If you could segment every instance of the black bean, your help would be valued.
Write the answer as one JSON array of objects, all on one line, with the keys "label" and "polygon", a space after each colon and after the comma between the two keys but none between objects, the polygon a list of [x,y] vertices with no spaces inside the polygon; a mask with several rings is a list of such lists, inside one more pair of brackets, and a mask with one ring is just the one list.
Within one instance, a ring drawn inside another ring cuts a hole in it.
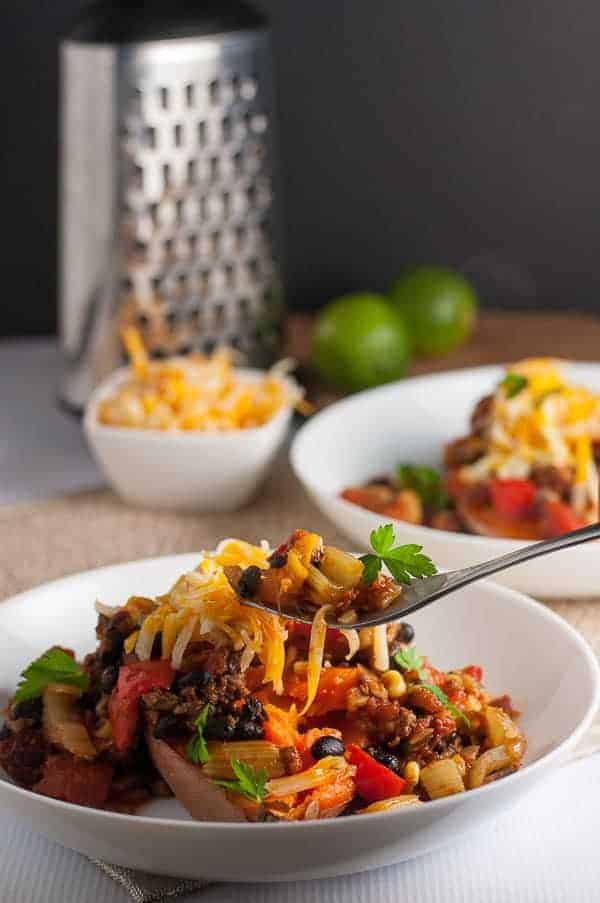
[{"label": "black bean", "polygon": [[366,750],[375,760],[389,769],[397,773],[399,773],[401,769],[401,764],[399,758],[384,747],[371,747]]},{"label": "black bean", "polygon": [[210,672],[200,669],[196,669],[182,675],[177,679],[176,686],[177,689],[182,689],[186,687],[190,687],[205,688],[210,682],[212,678]]},{"label": "black bean", "polygon": [[269,564],[271,568],[280,568],[284,567],[287,563],[287,553],[281,552],[274,552],[269,558]]},{"label": "black bean", "polygon": [[318,760],[328,756],[340,756],[344,754],[345,750],[345,746],[341,740],[332,736],[323,736],[316,741],[311,748],[312,757]]},{"label": "black bean", "polygon": [[36,722],[41,720],[42,712],[42,700],[40,696],[32,699],[26,700],[18,703],[12,707],[12,719],[28,719],[36,721]]},{"label": "black bean", "polygon": [[259,588],[261,579],[261,570],[256,566],[249,566],[241,574],[238,585],[238,593],[243,598],[250,598],[256,594]]},{"label": "black bean", "polygon": [[237,726],[235,734],[237,739],[242,740],[259,740],[264,738],[264,731],[262,725],[255,721],[240,719]]},{"label": "black bean", "polygon": [[123,650],[124,637],[118,630],[113,628],[108,631],[105,635],[102,648],[101,661],[103,665],[107,665],[117,663]]},{"label": "black bean", "polygon": [[154,729],[154,737],[159,740],[178,732],[179,727],[179,721],[176,715],[170,714],[163,714],[158,720]]},{"label": "black bean", "polygon": [[252,718],[264,718],[264,712],[263,705],[260,700],[252,696],[249,696],[246,701],[241,715]]},{"label": "black bean", "polygon": [[12,732],[7,724],[3,724],[3,725],[0,729],[0,741],[8,739],[12,736]]},{"label": "black bean", "polygon": [[230,740],[235,736],[236,726],[235,720],[230,716],[217,716],[208,721],[205,731],[205,735],[207,739],[223,741]]},{"label": "black bean", "polygon": [[402,622],[400,626],[400,638],[402,642],[406,643],[410,643],[414,639],[415,633],[414,628],[410,624],[406,622]]},{"label": "black bean", "polygon": [[110,665],[103,670],[100,679],[100,685],[103,692],[110,693],[118,680],[119,669],[117,665]]}]

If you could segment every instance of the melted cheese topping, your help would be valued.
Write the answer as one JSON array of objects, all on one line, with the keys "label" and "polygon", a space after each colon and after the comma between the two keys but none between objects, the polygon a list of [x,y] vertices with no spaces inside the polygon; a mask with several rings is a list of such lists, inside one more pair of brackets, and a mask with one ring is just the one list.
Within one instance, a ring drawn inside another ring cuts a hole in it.
[{"label": "melted cheese topping", "polygon": [[570,468],[573,474],[574,496],[578,508],[583,511],[591,506],[597,513],[598,475],[591,444],[600,439],[600,396],[582,387],[569,383],[564,375],[563,362],[553,359],[540,358],[524,360],[507,368],[507,373],[517,374],[526,380],[525,386],[510,399],[502,382],[498,385],[493,397],[492,419],[487,438],[487,453],[472,465],[462,468],[461,473],[466,480],[474,482],[493,476],[504,478],[527,478],[534,466],[552,465],[563,468]]}]

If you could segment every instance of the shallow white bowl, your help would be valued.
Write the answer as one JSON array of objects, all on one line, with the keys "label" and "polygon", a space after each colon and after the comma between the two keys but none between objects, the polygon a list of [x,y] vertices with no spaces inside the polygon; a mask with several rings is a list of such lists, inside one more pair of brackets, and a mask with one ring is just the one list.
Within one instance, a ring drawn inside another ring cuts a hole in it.
[{"label": "shallow white bowl", "polygon": [[[235,510],[245,504],[258,489],[286,435],[292,414],[292,407],[287,405],[265,424],[256,428],[223,432],[174,432],[106,426],[98,421],[97,412],[99,403],[113,392],[129,375],[129,369],[124,367],[99,386],[89,400],[84,419],[84,431],[92,453],[112,487],[127,502],[144,507],[198,512]],[[257,380],[265,376],[263,371],[240,367],[236,372],[246,380]]]},{"label": "shallow white bowl", "polygon": [[[174,800],[158,800],[134,817],[60,803],[14,786],[0,774],[0,806],[11,810],[34,830],[91,857],[155,873],[236,881],[296,880],[338,875],[390,864],[428,852],[491,820],[565,759],[589,726],[599,703],[600,683],[598,664],[585,642],[567,623],[527,597],[489,582],[467,589],[413,615],[417,646],[443,669],[474,663],[483,664],[486,684],[493,693],[510,692],[516,706],[524,712],[521,723],[529,738],[526,765],[518,773],[471,792],[394,812],[301,823],[277,824],[225,824],[192,822]],[[116,605],[132,594],[153,595],[166,591],[177,577],[197,564],[198,554],[158,558],[109,567],[63,579],[23,594],[0,605],[0,711],[4,708],[22,669],[52,643],[73,647],[79,656],[94,648],[95,598]]]},{"label": "shallow white bowl", "polygon": [[[340,498],[339,494],[345,487],[361,484],[374,477],[392,473],[399,463],[421,463],[440,467],[444,443],[467,433],[469,417],[477,400],[491,391],[501,376],[502,368],[496,366],[466,369],[410,379],[360,393],[330,406],[310,420],[297,434],[291,450],[291,461],[296,474],[320,509],[361,548],[368,548],[370,531],[388,518],[365,510]],[[498,574],[494,579],[508,586],[542,597],[597,595],[600,591],[600,556],[597,543],[592,543],[534,560]],[[393,520],[397,541],[419,543],[440,567],[454,569],[482,562],[528,544],[522,541],[490,538],[444,531]],[[575,381],[600,392],[600,364],[569,364],[568,375]]]}]

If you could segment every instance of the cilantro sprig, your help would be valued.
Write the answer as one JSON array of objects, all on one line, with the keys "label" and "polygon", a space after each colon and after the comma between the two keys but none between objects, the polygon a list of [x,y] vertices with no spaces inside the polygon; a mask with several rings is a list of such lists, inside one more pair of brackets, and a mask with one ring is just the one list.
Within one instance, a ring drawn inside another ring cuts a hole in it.
[{"label": "cilantro sprig", "polygon": [[215,780],[214,783],[224,788],[238,793],[255,802],[260,803],[264,800],[266,793],[267,773],[265,769],[254,770],[252,766],[237,759],[232,759],[230,763],[232,769],[236,777],[236,780]]},{"label": "cilantro sprig", "polygon": [[421,681],[425,680],[426,675],[423,669],[424,663],[423,658],[414,647],[406,647],[395,653],[393,657],[393,661],[400,670],[405,671],[415,671]]},{"label": "cilantro sprig", "polygon": [[433,694],[444,707],[449,710],[456,719],[462,721],[470,731],[471,723],[467,716],[459,709],[450,702],[447,696],[438,686],[427,681],[424,669],[424,660],[414,647],[405,647],[397,652],[393,657],[393,661],[400,670],[416,672],[419,678],[419,686],[423,687]]},{"label": "cilantro sprig", "polygon": [[431,560],[426,555],[421,554],[422,546],[413,544],[402,545],[394,547],[395,537],[393,524],[385,524],[370,532],[370,540],[373,552],[360,557],[364,567],[362,579],[365,584],[370,584],[375,580],[384,564],[399,583],[409,583],[411,579],[435,574],[438,570]]},{"label": "cilantro sprig", "polygon": [[434,695],[445,708],[449,710],[454,717],[459,720],[461,720],[470,731],[471,725],[469,718],[463,712],[451,703],[445,693],[436,685],[421,680],[420,686],[426,689]]},{"label": "cilantro sprig", "polygon": [[529,382],[527,378],[517,373],[508,371],[500,385],[504,390],[507,399],[511,399],[519,394],[522,390],[526,388]]},{"label": "cilantro sprig", "polygon": [[204,764],[208,762],[209,756],[208,749],[204,735],[204,730],[206,726],[209,714],[209,706],[207,703],[201,711],[194,723],[196,727],[196,733],[187,744],[186,749],[186,755],[189,760],[197,764]]},{"label": "cilantro sprig", "polygon": [[73,658],[59,648],[52,648],[30,664],[21,674],[21,678],[14,695],[14,701],[18,703],[40,696],[45,688],[51,683],[61,683],[77,687],[83,691],[89,688],[89,675],[85,673]]},{"label": "cilantro sprig", "polygon": [[443,488],[440,472],[428,466],[408,464],[404,463],[398,466],[396,473],[396,481],[399,489],[412,489],[419,497],[423,504],[435,511],[441,510],[449,506],[449,497]]}]

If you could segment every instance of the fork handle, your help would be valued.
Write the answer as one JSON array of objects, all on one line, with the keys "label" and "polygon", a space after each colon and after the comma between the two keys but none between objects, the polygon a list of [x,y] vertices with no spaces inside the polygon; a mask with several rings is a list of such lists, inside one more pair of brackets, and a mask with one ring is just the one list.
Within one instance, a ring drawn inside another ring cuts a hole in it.
[{"label": "fork handle", "polygon": [[600,523],[593,524],[565,534],[555,538],[531,544],[508,553],[492,560],[452,572],[446,584],[447,588],[457,589],[483,577],[489,576],[497,572],[513,566],[553,552],[600,538]]}]

